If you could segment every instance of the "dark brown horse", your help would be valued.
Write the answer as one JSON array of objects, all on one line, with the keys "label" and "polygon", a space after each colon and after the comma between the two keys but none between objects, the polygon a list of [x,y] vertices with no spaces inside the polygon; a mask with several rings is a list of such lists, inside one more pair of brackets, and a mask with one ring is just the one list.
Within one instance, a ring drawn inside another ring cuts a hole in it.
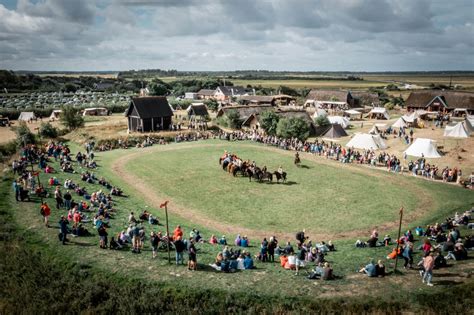
[{"label": "dark brown horse", "polygon": [[280,173],[276,171],[273,173],[276,177],[277,183],[279,183],[281,179],[283,181],[281,182],[286,182],[286,176],[287,176],[286,172],[284,172]]}]

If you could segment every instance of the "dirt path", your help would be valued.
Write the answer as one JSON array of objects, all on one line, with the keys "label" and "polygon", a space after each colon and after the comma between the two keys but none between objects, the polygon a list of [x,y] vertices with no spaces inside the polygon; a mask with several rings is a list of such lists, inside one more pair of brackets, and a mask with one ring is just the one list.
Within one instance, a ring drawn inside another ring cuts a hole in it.
[{"label": "dirt path", "polygon": [[[226,144],[198,144],[200,145],[165,146],[151,147],[142,149],[138,152],[127,153],[113,162],[112,166],[112,170],[124,180],[129,185],[145,198],[146,201],[152,204],[160,204],[165,200],[170,200],[174,213],[186,220],[213,230],[218,230],[226,235],[237,235],[235,234],[247,235],[252,238],[259,239],[273,235],[283,240],[294,238],[294,233],[277,233],[269,231],[251,229],[236,225],[223,222],[207,217],[195,209],[185,207],[174,202],[172,198],[154,190],[151,186],[147,185],[137,176],[130,173],[125,170],[125,164],[139,156],[153,153],[157,151],[164,152],[178,150],[184,150],[192,148],[213,147],[226,147]],[[370,176],[382,178],[388,183],[394,185],[402,185],[397,176],[390,176],[380,171],[348,164],[343,164],[308,154],[300,154],[303,160],[311,161],[333,167],[341,167],[346,168],[351,171],[361,173]],[[413,211],[405,217],[405,222],[412,221],[424,215],[433,205],[429,193],[420,187],[414,185],[409,188],[416,193],[419,201],[418,207],[417,211]],[[348,231],[341,233],[320,233],[307,229],[307,233],[312,239],[321,240],[364,237],[370,234],[371,229],[359,229]],[[271,147],[261,146],[260,149],[290,156],[294,156],[292,151],[283,151],[279,149]],[[393,229],[397,226],[398,222],[388,222],[374,227],[380,230],[388,230]],[[255,148],[255,145],[245,144],[241,144],[241,146]]]}]

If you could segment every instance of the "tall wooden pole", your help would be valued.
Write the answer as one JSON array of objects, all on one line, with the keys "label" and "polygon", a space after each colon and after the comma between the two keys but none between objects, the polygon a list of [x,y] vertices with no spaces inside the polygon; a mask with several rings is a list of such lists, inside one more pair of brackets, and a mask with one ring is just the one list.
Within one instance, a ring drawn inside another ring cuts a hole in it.
[{"label": "tall wooden pole", "polygon": [[169,227],[168,214],[167,207],[168,201],[166,201],[160,205],[160,208],[165,208],[166,226],[167,236],[168,240],[167,242],[168,260],[169,264],[171,264],[170,245],[171,240],[171,236],[169,232]]},{"label": "tall wooden pole", "polygon": [[399,242],[401,235],[401,229],[403,214],[403,207],[401,207],[399,213],[400,214],[399,227],[397,240],[396,255],[396,259],[395,263],[394,272],[395,274],[397,272],[398,258]]}]

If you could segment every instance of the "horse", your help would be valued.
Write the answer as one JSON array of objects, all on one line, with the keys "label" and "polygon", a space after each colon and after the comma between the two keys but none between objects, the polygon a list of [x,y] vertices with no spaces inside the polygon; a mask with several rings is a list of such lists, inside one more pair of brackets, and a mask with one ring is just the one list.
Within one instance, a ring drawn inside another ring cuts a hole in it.
[{"label": "horse", "polygon": [[249,177],[249,181],[251,181],[252,177],[255,179],[260,181],[260,179],[262,172],[260,168],[256,167],[254,167],[253,171],[251,168],[247,168],[247,176]]},{"label": "horse", "polygon": [[270,182],[274,181],[273,180],[273,174],[269,172],[261,172],[260,175],[260,179],[259,177],[260,182],[261,182],[266,179]]},{"label": "horse", "polygon": [[287,176],[286,172],[284,172],[280,174],[280,173],[276,171],[273,173],[276,177],[277,181],[277,183],[279,183],[281,179],[283,181],[281,182],[286,182],[286,174]]},{"label": "horse", "polygon": [[228,160],[224,160],[222,163],[222,169],[225,171],[226,170],[228,165],[229,165],[230,162]]},{"label": "horse", "polygon": [[301,162],[300,158],[298,154],[296,154],[294,159],[294,163],[296,166],[300,166],[299,165]]}]

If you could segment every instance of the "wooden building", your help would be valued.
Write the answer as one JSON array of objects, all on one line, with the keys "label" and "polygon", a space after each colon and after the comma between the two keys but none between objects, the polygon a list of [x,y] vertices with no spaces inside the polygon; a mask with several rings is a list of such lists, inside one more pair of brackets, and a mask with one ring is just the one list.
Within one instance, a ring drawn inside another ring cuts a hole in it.
[{"label": "wooden building", "polygon": [[168,130],[172,122],[173,113],[165,96],[158,96],[154,97],[144,97],[132,98],[128,109],[125,116],[128,118],[128,130],[134,132],[136,131],[141,132],[149,132],[163,130]]},{"label": "wooden building", "polygon": [[427,111],[434,112],[450,113],[451,112],[462,110],[470,114],[474,114],[474,93],[468,92],[434,90],[429,91],[415,91],[411,93],[405,103],[406,106],[409,111],[422,109]]}]

